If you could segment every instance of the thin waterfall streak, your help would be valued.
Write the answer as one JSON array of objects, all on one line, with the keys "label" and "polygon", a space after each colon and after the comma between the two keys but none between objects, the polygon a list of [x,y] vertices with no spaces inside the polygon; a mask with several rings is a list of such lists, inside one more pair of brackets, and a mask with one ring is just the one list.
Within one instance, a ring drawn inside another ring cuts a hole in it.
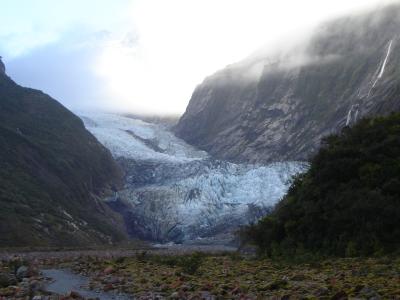
[{"label": "thin waterfall streak", "polygon": [[371,92],[375,87],[377,83],[382,76],[383,76],[386,66],[388,60],[391,52],[392,42],[393,44],[393,39],[392,39],[389,44],[388,50],[387,52],[384,60],[380,71],[377,77],[368,93],[368,97],[370,96]]}]

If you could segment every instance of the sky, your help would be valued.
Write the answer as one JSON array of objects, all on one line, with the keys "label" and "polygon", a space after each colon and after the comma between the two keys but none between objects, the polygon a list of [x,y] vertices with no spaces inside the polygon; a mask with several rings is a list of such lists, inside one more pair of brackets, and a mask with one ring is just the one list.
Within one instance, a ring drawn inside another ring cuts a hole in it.
[{"label": "sky", "polygon": [[0,53],[6,65],[8,74],[19,84],[42,90],[72,110],[100,110],[149,114],[180,114],[184,112],[194,88],[208,76],[227,65],[239,61],[259,49],[272,49],[276,44],[301,37],[319,23],[338,16],[376,7],[390,1],[380,0],[301,0],[90,0],[0,0]]}]

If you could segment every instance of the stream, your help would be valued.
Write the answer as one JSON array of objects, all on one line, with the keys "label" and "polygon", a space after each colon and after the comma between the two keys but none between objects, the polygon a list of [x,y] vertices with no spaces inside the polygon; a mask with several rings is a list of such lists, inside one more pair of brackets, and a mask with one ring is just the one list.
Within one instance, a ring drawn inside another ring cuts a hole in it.
[{"label": "stream", "polygon": [[43,276],[51,278],[53,280],[48,284],[46,286],[46,290],[50,292],[59,294],[64,295],[72,291],[76,292],[82,296],[86,298],[98,299],[105,300],[121,300],[134,299],[126,295],[115,294],[111,292],[95,291],[89,290],[87,287],[89,283],[89,279],[84,276],[75,274],[68,270],[64,269],[44,269],[40,272],[42,272]]}]

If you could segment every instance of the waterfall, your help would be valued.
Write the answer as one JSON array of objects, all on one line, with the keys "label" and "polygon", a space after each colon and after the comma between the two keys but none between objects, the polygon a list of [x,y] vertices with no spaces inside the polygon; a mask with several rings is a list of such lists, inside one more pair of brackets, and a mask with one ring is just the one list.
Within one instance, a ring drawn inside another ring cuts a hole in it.
[{"label": "waterfall", "polygon": [[353,104],[348,112],[346,122],[346,126],[348,126],[350,124],[351,120],[352,111],[354,106]]},{"label": "waterfall", "polygon": [[388,59],[390,54],[393,41],[392,39],[389,44],[388,50],[383,64],[380,72],[378,76],[378,78],[379,80],[382,76],[384,72]]},{"label": "waterfall", "polygon": [[389,46],[386,55],[379,73],[370,90],[369,89],[368,97],[369,97],[371,92],[375,87],[377,83],[382,77],[384,73],[387,63],[388,60],[391,52],[392,42],[393,44],[393,39],[392,39],[389,44]]}]

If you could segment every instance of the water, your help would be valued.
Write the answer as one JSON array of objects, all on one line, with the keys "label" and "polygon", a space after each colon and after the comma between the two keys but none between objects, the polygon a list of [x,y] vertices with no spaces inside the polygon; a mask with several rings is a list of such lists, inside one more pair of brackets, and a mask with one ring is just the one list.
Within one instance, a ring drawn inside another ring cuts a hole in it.
[{"label": "water", "polygon": [[54,280],[45,287],[47,291],[63,295],[73,291],[78,293],[82,296],[86,298],[91,298],[105,300],[119,300],[134,299],[125,295],[117,295],[113,293],[109,292],[93,291],[86,289],[85,286],[88,286],[89,280],[87,277],[75,274],[68,270],[62,269],[43,269],[42,272],[43,276],[48,277]]}]

